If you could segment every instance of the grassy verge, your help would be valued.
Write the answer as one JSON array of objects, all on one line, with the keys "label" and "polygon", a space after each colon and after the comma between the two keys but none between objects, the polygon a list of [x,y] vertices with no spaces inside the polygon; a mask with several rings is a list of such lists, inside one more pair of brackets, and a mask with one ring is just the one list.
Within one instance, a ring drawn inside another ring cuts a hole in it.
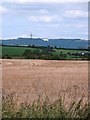
[{"label": "grassy verge", "polygon": [[17,108],[17,101],[15,99],[13,94],[8,95],[7,97],[3,97],[2,113],[3,113],[2,117],[5,118],[60,118],[60,119],[62,118],[63,120],[67,118],[72,118],[72,120],[76,119],[74,118],[78,118],[78,119],[79,120],[79,118],[83,118],[81,119],[84,120],[90,120],[90,106],[87,104],[83,104],[83,100],[82,99],[78,101],[79,102],[74,101],[68,106],[70,107],[66,107],[62,99],[63,98],[59,98],[58,100],[51,104],[48,101],[48,97],[46,97],[44,102],[42,103],[39,99],[30,104],[31,103],[24,102],[26,103],[21,103]]}]

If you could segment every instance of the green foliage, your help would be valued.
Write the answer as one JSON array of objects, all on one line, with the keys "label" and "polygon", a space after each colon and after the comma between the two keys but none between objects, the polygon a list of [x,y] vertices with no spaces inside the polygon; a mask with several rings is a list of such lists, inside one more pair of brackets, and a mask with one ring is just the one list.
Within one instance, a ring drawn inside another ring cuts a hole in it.
[{"label": "green foliage", "polygon": [[53,50],[50,48],[45,48],[41,49],[41,50],[37,48],[38,49],[35,49],[32,51],[28,49],[26,49],[23,55],[24,56],[27,58],[36,59],[52,59],[52,54]]},{"label": "green foliage", "polygon": [[8,59],[15,58],[21,58],[34,59],[38,59],[53,60],[90,60],[89,54],[88,56],[87,54],[83,55],[80,53],[85,52],[87,51],[85,50],[78,50],[68,49],[54,48],[49,46],[47,47],[40,47],[32,46],[24,47],[16,46],[18,47],[12,46],[14,47],[10,46],[2,46],[2,58]]}]

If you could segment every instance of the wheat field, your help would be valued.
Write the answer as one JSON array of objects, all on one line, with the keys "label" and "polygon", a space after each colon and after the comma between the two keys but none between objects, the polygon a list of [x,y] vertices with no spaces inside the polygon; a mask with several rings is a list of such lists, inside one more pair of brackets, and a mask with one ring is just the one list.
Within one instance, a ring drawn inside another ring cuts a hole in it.
[{"label": "wheat field", "polygon": [[[39,96],[42,102],[48,95],[49,101],[51,103],[56,100],[59,98],[57,97],[63,96],[64,99],[66,104],[70,102],[72,100],[76,100],[76,101],[82,98],[86,102],[88,98],[88,61],[67,61],[49,60],[26,60],[8,59],[3,59],[2,62],[2,81],[3,95],[7,96],[7,95],[11,94],[15,94],[15,98],[18,102],[18,104],[19,104],[26,101],[27,102],[32,102],[38,99]],[[1,63],[1,59],[0,61]]]}]

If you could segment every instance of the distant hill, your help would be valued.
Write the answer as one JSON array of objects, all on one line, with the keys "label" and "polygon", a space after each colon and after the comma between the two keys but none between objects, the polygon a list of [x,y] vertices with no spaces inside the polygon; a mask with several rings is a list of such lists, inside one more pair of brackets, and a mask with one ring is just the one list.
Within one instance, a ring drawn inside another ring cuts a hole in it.
[{"label": "distant hill", "polygon": [[55,47],[55,46],[59,48],[66,48],[81,49],[87,49],[88,47],[88,41],[87,40],[75,39],[50,39],[46,40],[46,41],[41,38],[19,38],[15,39],[12,39],[2,40],[2,43],[0,39],[0,44],[6,45],[10,45],[14,46],[12,45],[16,46],[16,45],[20,46],[24,46],[25,44],[25,46],[29,45],[42,46],[50,46]]}]

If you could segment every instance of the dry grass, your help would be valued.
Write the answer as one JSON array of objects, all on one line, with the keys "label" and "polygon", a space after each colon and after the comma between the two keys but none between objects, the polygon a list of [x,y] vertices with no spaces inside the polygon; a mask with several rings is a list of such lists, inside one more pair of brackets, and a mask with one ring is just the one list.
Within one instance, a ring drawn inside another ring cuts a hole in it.
[{"label": "dry grass", "polygon": [[85,102],[87,101],[88,91],[88,62],[86,61],[67,61],[41,60],[16,60],[12,59],[14,60],[3,60],[2,65],[3,72],[2,76],[3,82],[2,80],[3,88],[3,94],[7,95],[15,92],[16,99],[18,100],[18,104],[19,104],[24,101],[31,102],[35,101],[33,100],[38,100],[39,95],[41,99],[42,102],[47,95],[49,98],[49,100],[52,104],[52,102],[57,100],[58,98],[58,96],[63,96],[63,99],[65,96],[65,104],[70,103],[71,100],[76,100],[76,101],[82,98]]},{"label": "dry grass", "polygon": [[17,102],[17,100],[15,98],[15,93],[12,93],[7,96],[3,96],[2,109],[2,117],[5,118],[57,118],[65,120],[67,119],[76,120],[74,119],[78,118],[78,120],[90,120],[89,117],[90,119],[90,105],[83,102],[83,99],[81,99],[78,101],[71,101],[71,104],[67,107],[64,103],[63,97],[58,98],[58,100],[57,100],[51,104],[49,101],[48,95],[44,100],[42,104],[42,102],[40,98],[40,95],[37,101],[33,101],[32,103],[26,103],[28,102],[21,103],[18,107]]}]

